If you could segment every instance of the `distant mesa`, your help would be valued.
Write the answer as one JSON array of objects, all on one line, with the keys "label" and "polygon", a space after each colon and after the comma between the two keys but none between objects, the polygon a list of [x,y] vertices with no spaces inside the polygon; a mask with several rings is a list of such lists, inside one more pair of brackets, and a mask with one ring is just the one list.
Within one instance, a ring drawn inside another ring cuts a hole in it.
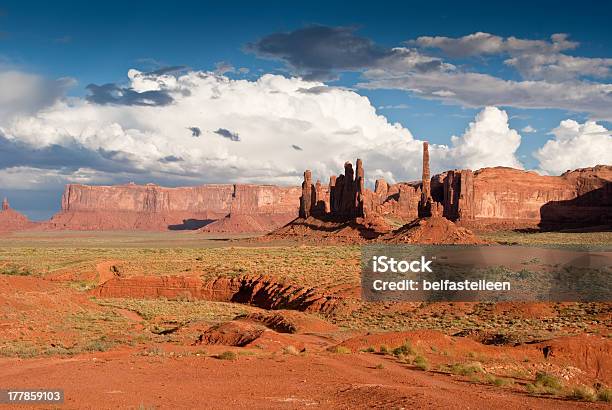
[{"label": "distant mesa", "polygon": [[115,230],[140,231],[195,230],[235,233],[250,232],[267,232],[285,224],[297,216],[300,191],[298,187],[281,187],[269,185],[234,184],[213,184],[190,187],[167,188],[154,184],[138,185],[130,183],[125,185],[105,186],[93,186],[74,184],[67,185],[62,198],[61,210],[48,221],[41,224],[40,228],[46,230]]}]

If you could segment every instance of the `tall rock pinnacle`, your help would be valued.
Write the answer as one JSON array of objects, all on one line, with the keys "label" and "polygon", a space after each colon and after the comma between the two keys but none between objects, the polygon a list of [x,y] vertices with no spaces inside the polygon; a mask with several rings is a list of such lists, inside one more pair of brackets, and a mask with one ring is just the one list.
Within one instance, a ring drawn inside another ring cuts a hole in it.
[{"label": "tall rock pinnacle", "polygon": [[430,185],[431,183],[429,161],[429,154],[428,143],[426,140],[423,144],[423,154],[422,177],[422,185],[421,196],[418,209],[419,211],[419,217],[427,217],[431,216],[431,206],[432,202],[431,193],[431,189]]},{"label": "tall rock pinnacle", "polygon": [[314,187],[312,183],[312,174],[310,170],[306,170],[304,173],[304,181],[302,184],[302,194],[300,200],[300,205],[299,216],[302,218],[308,218],[311,214],[312,209],[313,205],[313,195]]}]

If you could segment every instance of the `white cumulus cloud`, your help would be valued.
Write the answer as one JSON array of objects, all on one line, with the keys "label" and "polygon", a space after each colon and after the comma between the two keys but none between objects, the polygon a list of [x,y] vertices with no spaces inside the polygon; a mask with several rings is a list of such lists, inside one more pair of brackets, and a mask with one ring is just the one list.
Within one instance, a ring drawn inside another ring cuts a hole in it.
[{"label": "white cumulus cloud", "polygon": [[[368,99],[351,90],[328,86],[320,82],[267,74],[254,81],[243,79],[235,80],[210,72],[191,71],[178,74],[148,73],[130,70],[127,84],[98,90],[98,99],[64,97],[34,113],[26,112],[0,120],[0,150],[7,155],[0,156],[0,187],[17,187],[20,183],[30,189],[69,182],[103,183],[152,182],[168,185],[190,185],[219,182],[299,184],[304,169],[312,169],[314,176],[326,183],[330,175],[338,174],[346,160],[363,159],[370,184],[378,177],[384,177],[390,182],[419,179],[421,171],[422,141],[415,138],[408,129],[379,115]],[[461,136],[453,136],[450,145],[431,145],[432,171],[438,172],[454,168],[479,168],[489,166],[523,167],[514,154],[522,139],[516,130],[510,129],[506,112],[494,107],[485,107]]]},{"label": "white cumulus cloud", "polygon": [[523,166],[517,158],[515,154],[521,142],[521,137],[517,131],[509,128],[508,117],[506,112],[495,107],[485,107],[469,125],[462,136],[451,136],[451,146],[447,151],[448,166],[475,169],[496,166],[504,166],[523,169]]},{"label": "white cumulus cloud", "polygon": [[[234,80],[213,73],[192,71],[180,75],[148,74],[130,69],[127,86],[115,86],[102,90],[102,103],[82,98],[65,98],[33,114],[18,115],[0,123],[0,135],[11,156],[0,161],[0,168],[25,167],[47,169],[62,168],[62,175],[68,175],[65,167],[81,172],[90,167],[106,177],[116,171],[117,183],[132,179],[138,182],[155,181],[162,183],[245,182],[298,183],[305,168],[311,168],[315,174],[325,177],[338,172],[345,160],[353,160],[359,156],[373,169],[387,169],[400,179],[418,174],[420,145],[408,130],[378,114],[368,99],[352,91],[328,86],[322,83],[267,74],[255,81]],[[151,95],[164,95],[163,104],[142,104]]]},{"label": "white cumulus cloud", "polygon": [[551,174],[559,174],[571,169],[612,164],[612,135],[611,131],[593,121],[588,121],[582,124],[570,119],[561,122],[559,126],[551,131],[554,138],[546,142],[547,143],[533,155],[539,160],[539,167],[543,172]]}]

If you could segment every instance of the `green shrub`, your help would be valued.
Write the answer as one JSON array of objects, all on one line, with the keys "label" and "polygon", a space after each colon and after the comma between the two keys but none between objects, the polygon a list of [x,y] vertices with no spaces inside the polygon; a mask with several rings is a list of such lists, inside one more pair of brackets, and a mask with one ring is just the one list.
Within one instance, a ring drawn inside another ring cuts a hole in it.
[{"label": "green shrub", "polygon": [[397,356],[414,354],[414,351],[411,346],[409,341],[405,341],[402,345],[393,349],[393,355]]},{"label": "green shrub", "polygon": [[510,381],[506,379],[498,377],[491,375],[487,375],[486,379],[485,379],[487,383],[494,385],[498,387],[502,387],[507,385],[510,384]]},{"label": "green shrub", "polygon": [[540,386],[545,387],[556,390],[561,390],[563,387],[561,380],[557,377],[551,374],[542,371],[536,372],[535,384]]},{"label": "green shrub", "polygon": [[535,381],[526,385],[526,388],[529,393],[536,394],[550,394],[555,395],[560,393],[563,388],[563,384],[560,379],[555,376],[545,372],[540,371],[536,373]]},{"label": "green shrub", "polygon": [[594,389],[587,386],[575,386],[572,390],[568,396],[569,397],[576,400],[589,401],[591,402],[597,400],[597,395]]},{"label": "green shrub", "polygon": [[420,355],[417,355],[414,360],[413,363],[419,370],[426,371],[429,369],[429,364],[426,358]]},{"label": "green shrub", "polygon": [[6,265],[8,266],[1,267],[0,270],[0,274],[6,275],[17,276],[29,276],[34,275],[34,273],[28,269],[12,265]]},{"label": "green shrub", "polygon": [[450,366],[450,371],[454,374],[465,376],[467,376],[479,373],[483,373],[484,369],[482,367],[481,363],[477,362],[471,362],[473,363],[463,364],[457,363]]},{"label": "green shrub", "polygon": [[343,346],[336,346],[332,348],[332,350],[334,353],[343,354],[348,354],[352,353],[352,350],[350,348]]},{"label": "green shrub", "polygon": [[215,357],[221,360],[236,360],[237,356],[236,353],[235,353],[231,351],[225,351]]}]

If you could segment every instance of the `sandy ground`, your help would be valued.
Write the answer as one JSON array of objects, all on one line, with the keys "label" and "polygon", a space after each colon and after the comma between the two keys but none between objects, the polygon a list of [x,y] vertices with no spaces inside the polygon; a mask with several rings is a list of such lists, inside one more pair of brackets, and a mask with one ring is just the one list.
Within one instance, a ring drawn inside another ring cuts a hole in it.
[{"label": "sandy ground", "polygon": [[[324,354],[300,356],[285,355],[274,357],[241,356],[233,361],[197,356],[176,358],[135,356],[128,351],[87,355],[66,359],[49,358],[28,360],[0,359],[0,385],[37,388],[59,386],[64,387],[66,400],[63,408],[83,409],[114,408],[241,408],[259,409],[280,408],[436,408],[509,409],[526,408],[543,409],[610,408],[604,404],[583,403],[558,399],[532,397],[523,393],[456,380],[446,375],[413,370],[384,357],[366,353],[345,355],[337,354]],[[376,368],[381,362],[385,368]]]},{"label": "sandy ground", "polygon": [[[196,238],[182,234],[143,236],[83,236],[64,233],[60,236],[17,236],[15,247],[0,248],[0,304],[0,388],[64,388],[66,401],[60,408],[79,409],[132,408],[136,409],[219,408],[269,409],[274,408],[377,408],[544,409],[611,408],[608,403],[579,401],[563,398],[575,386],[612,385],[612,346],[609,304],[568,305],[502,303],[490,306],[465,303],[414,306],[410,304],[361,304],[343,314],[328,314],[321,306],[305,312],[263,309],[261,305],[197,300],[190,298],[142,300],[132,297],[97,299],[92,291],[110,281],[146,274],[154,279],[165,273],[194,279],[235,269],[238,260],[252,261],[243,271],[266,268],[265,261],[275,257],[281,270],[292,271],[286,282],[302,284],[307,280],[321,283],[324,292],[336,292],[338,310],[359,296],[350,281],[358,277],[356,252],[350,248],[250,248],[216,248],[224,244],[210,239],[206,246]],[[524,334],[544,329],[549,338],[533,336],[532,344],[506,340],[503,345],[486,344],[469,332],[457,337],[457,329],[474,330],[476,325],[493,335],[501,329],[512,330],[510,323]],[[543,369],[565,383],[557,395],[527,394],[527,387]],[[446,370],[450,364],[481,363],[483,370],[475,376]],[[383,344],[392,350],[408,340],[414,351],[404,357],[379,352]],[[455,323],[452,328],[419,328],[416,324],[435,324],[438,317]],[[318,281],[333,272],[345,274],[334,282]],[[174,239],[182,241],[183,250],[163,248]],[[415,358],[422,355],[428,362],[427,370],[419,370]],[[275,286],[266,286],[271,301],[287,293],[274,293]],[[224,361],[216,356],[229,351],[237,356]],[[490,381],[500,377],[509,383],[497,387]],[[239,348],[236,340],[255,334]],[[47,404],[31,408],[56,408]],[[390,332],[397,325],[405,331]],[[323,260],[313,265],[314,256]],[[149,249],[153,244],[164,249]]]}]

